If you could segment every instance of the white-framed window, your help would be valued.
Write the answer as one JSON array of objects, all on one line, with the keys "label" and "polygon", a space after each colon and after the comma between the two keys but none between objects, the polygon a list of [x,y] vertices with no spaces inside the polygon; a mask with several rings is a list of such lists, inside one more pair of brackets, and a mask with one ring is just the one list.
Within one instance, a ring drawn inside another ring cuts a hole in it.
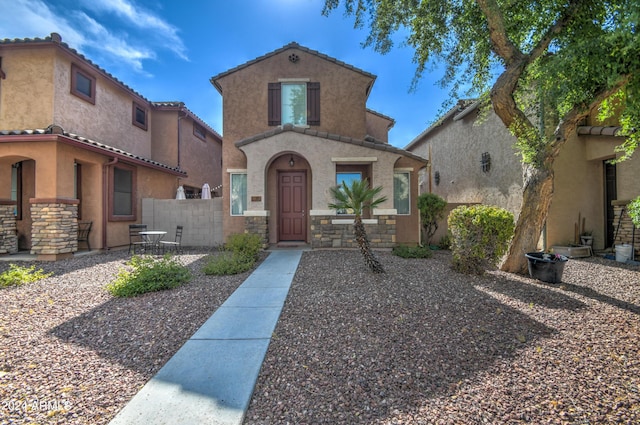
[{"label": "white-framed window", "polygon": [[397,215],[409,215],[411,210],[410,205],[410,172],[394,172],[394,207],[397,211]]},{"label": "white-framed window", "polygon": [[[353,182],[362,180],[362,172],[352,172],[336,172],[336,185],[340,188],[344,182],[349,188]],[[336,214],[347,214],[345,215],[353,214],[352,210],[339,209]]]},{"label": "white-framed window", "polygon": [[230,198],[230,214],[233,216],[242,216],[247,206],[247,173],[231,173],[230,176],[231,183],[230,184],[231,191]]},{"label": "white-framed window", "polygon": [[281,83],[282,103],[282,124],[305,125],[307,124],[307,90],[306,83]]}]

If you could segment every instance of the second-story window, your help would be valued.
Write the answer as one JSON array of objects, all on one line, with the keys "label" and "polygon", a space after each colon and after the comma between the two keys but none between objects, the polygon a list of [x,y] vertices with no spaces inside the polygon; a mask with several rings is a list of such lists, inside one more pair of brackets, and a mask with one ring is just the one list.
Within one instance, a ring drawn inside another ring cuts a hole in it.
[{"label": "second-story window", "polygon": [[95,104],[96,90],[96,78],[73,64],[71,66],[71,87],[70,92],[74,95],[90,103]]},{"label": "second-story window", "polygon": [[314,82],[284,82],[280,83],[269,83],[268,90],[268,124],[271,126],[287,124],[300,125],[320,125],[320,83]]},{"label": "second-story window", "polygon": [[133,101],[132,119],[132,123],[137,126],[143,129],[143,130],[147,130],[147,110],[141,105]]}]

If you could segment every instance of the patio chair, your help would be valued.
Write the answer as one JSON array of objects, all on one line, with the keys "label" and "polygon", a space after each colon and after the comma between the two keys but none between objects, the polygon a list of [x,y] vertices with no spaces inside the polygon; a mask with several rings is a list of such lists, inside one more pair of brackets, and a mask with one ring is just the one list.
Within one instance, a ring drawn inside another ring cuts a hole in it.
[{"label": "patio chair", "polygon": [[77,241],[80,242],[85,242],[87,245],[88,251],[92,251],[91,250],[89,239],[89,235],[91,230],[92,225],[92,221],[86,221],[84,222],[78,222],[78,230]]},{"label": "patio chair", "polygon": [[128,253],[131,253],[132,249],[134,254],[136,253],[137,249],[145,250],[147,247],[147,243],[143,237],[138,233],[147,230],[147,224],[129,224],[129,248]]},{"label": "patio chair", "polygon": [[159,242],[162,247],[162,253],[164,254],[166,250],[173,250],[180,255],[182,253],[181,238],[182,238],[183,226],[177,225],[174,241],[166,241],[162,240]]}]

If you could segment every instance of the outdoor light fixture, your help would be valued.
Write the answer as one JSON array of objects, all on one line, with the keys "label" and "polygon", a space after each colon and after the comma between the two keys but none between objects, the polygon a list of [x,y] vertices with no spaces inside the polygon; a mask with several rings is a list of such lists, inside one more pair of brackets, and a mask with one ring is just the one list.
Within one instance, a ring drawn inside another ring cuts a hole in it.
[{"label": "outdoor light fixture", "polygon": [[289,165],[290,167],[294,167],[295,163],[292,155],[290,156]]},{"label": "outdoor light fixture", "polygon": [[490,171],[491,161],[490,154],[487,152],[483,152],[481,158],[481,167],[482,171],[486,173]]},{"label": "outdoor light fixture", "polygon": [[437,185],[439,185],[440,181],[440,175],[439,171],[435,171],[434,178],[436,186]]}]

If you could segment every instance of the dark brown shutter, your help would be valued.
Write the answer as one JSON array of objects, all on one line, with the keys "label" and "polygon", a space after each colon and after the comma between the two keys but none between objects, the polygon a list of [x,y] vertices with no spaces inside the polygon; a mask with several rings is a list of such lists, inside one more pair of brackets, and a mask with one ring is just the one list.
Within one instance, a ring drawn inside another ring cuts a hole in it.
[{"label": "dark brown shutter", "polygon": [[316,126],[320,125],[320,82],[308,82],[307,85],[307,124]]},{"label": "dark brown shutter", "polygon": [[276,126],[281,124],[281,87],[280,83],[268,83],[268,126]]}]

